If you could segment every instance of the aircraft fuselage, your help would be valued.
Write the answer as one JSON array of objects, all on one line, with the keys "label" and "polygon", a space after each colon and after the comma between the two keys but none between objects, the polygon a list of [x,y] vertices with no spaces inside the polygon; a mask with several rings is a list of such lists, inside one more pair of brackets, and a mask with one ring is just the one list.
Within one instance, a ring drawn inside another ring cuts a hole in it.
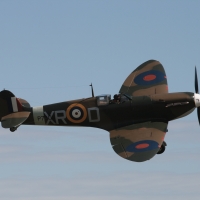
[{"label": "aircraft fuselage", "polygon": [[132,97],[132,100],[128,100],[117,104],[110,104],[98,106],[97,103],[97,97],[93,97],[89,98],[63,102],[59,103],[30,108],[31,109],[31,113],[27,120],[22,124],[37,125],[74,126],[97,127],[108,131],[133,124],[148,121],[160,121],[167,122],[175,119],[181,117],[185,116],[194,110],[195,106],[194,97],[193,99],[194,93],[186,92],[179,93],[169,93],[157,94],[149,96],[142,96]]}]

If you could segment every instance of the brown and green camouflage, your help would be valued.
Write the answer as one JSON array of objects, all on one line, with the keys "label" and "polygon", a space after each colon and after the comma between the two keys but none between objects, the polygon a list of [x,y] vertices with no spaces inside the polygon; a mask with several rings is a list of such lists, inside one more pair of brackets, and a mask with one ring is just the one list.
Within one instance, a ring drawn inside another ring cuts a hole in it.
[{"label": "brown and green camouflage", "polygon": [[128,160],[139,162],[148,160],[158,153],[162,153],[166,145],[164,138],[167,131],[167,126],[169,121],[185,116],[194,110],[199,104],[200,97],[196,94],[188,92],[174,93],[168,93],[167,80],[164,68],[158,61],[151,60],[144,63],[134,70],[127,78],[121,87],[119,92],[120,102],[115,102],[110,95],[103,95],[70,101],[36,107],[31,107],[27,101],[16,97],[11,91],[4,90],[0,92],[0,117],[3,128],[10,128],[11,131],[15,131],[20,125],[39,125],[62,126],[75,126],[96,127],[110,132],[110,138],[111,144],[115,152],[122,157]]}]

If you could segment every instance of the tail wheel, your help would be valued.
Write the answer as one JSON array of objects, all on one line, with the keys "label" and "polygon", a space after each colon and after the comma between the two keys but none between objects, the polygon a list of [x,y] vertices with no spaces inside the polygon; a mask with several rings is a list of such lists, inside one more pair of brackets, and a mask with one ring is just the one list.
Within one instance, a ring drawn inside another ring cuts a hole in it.
[{"label": "tail wheel", "polygon": [[10,130],[11,132],[15,132],[16,131],[18,127],[11,127]]}]

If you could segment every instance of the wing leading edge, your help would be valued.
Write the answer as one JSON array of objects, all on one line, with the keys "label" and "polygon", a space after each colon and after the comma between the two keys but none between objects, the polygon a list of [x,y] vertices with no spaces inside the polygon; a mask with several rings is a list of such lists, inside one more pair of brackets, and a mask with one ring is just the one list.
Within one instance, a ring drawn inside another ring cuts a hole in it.
[{"label": "wing leading edge", "polygon": [[166,75],[165,71],[162,65],[159,61],[153,60],[149,60],[138,67],[130,74],[124,82],[120,89],[119,93],[123,93],[127,94],[131,96],[143,96],[143,95],[147,96],[155,94],[164,93],[168,93],[168,89]]},{"label": "wing leading edge", "polygon": [[115,152],[120,156],[131,161],[142,162],[151,159],[159,150],[164,140],[164,139],[168,124],[164,122],[144,122],[146,123],[141,123],[128,126],[118,129],[110,131],[110,138],[111,144]]}]

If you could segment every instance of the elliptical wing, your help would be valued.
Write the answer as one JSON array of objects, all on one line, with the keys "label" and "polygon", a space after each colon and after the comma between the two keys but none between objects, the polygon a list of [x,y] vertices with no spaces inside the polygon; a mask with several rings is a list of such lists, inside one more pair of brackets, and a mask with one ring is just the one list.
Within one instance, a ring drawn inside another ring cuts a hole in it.
[{"label": "elliptical wing", "polygon": [[149,122],[151,121],[147,122],[135,124],[117,129],[110,131],[110,141],[113,148],[116,153],[120,156],[131,161],[142,162],[150,159],[157,154],[164,140],[165,134],[167,130],[167,125],[169,125],[165,122]]},{"label": "elliptical wing", "polygon": [[130,74],[124,82],[120,89],[119,93],[123,94],[127,94],[130,96],[143,96],[143,95],[147,96],[155,94],[164,93],[168,93],[168,88],[165,70],[160,62],[155,60],[149,60],[138,67]]}]

